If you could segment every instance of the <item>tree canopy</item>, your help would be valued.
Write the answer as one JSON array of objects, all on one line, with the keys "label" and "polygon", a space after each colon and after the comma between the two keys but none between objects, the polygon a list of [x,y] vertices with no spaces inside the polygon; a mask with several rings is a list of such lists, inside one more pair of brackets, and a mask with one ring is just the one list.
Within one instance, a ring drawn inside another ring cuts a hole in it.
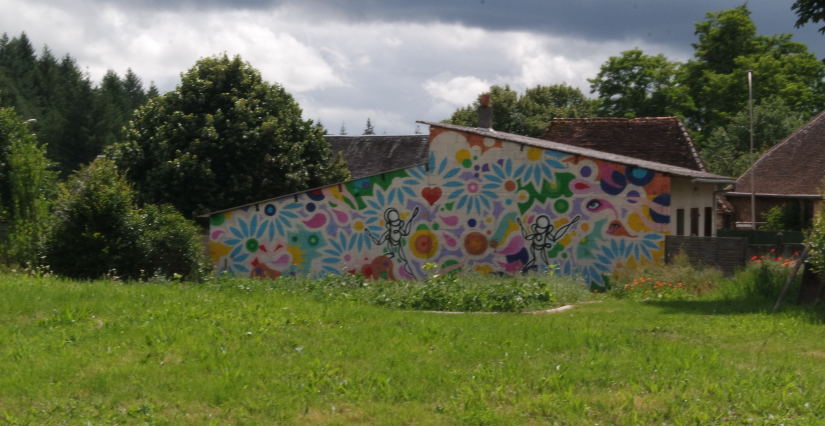
[{"label": "tree canopy", "polygon": [[[796,0],[791,9],[796,12],[798,19],[795,25],[798,29],[799,28],[809,22],[817,23],[821,21],[825,21],[825,2],[821,0]],[[825,26],[819,28],[819,32],[825,34]]]},{"label": "tree canopy", "polygon": [[38,57],[28,36],[23,32],[19,37],[10,38],[5,33],[0,38],[0,107],[14,107],[17,113],[25,119],[37,119],[29,126],[40,144],[48,145],[47,154],[64,176],[95,158],[105,146],[122,140],[122,129],[131,118],[134,111],[150,97],[156,96],[158,90],[152,85],[146,91],[140,78],[129,69],[123,79],[113,71],[109,71],[98,85],[94,85],[88,76],[68,54],[61,58],[56,58],[46,46]]},{"label": "tree canopy", "polygon": [[588,80],[591,84],[591,93],[599,93],[599,102],[596,110],[597,116],[622,117],[644,117],[671,116],[678,114],[678,104],[679,90],[674,86],[678,64],[670,61],[662,54],[654,56],[645,55],[639,48],[622,52],[620,56],[610,57],[606,63],[602,65],[596,77]]},{"label": "tree canopy", "polygon": [[280,85],[265,83],[257,70],[237,56],[231,59],[225,55],[201,59],[182,76],[182,80],[175,90],[149,101],[137,111],[126,132],[126,141],[107,150],[107,155],[114,159],[135,187],[138,199],[144,203],[171,204],[187,217],[347,180],[349,173],[340,157],[335,158],[323,136],[323,130],[310,120],[302,120],[299,105]]},{"label": "tree canopy", "polygon": [[[745,110],[740,112],[733,117],[727,125],[715,129],[708,139],[706,146],[702,151],[702,157],[713,172],[728,176],[739,176],[750,167],[750,121],[749,112]],[[761,154],[791,134],[806,122],[802,115],[786,105],[779,97],[773,96],[754,106],[754,161]]]},{"label": "tree canopy", "polygon": [[[539,85],[533,88],[528,88],[522,96],[507,85],[503,87],[495,85],[490,88],[490,100],[493,107],[493,128],[500,131],[534,137],[539,137],[553,118],[579,118],[592,116],[592,103],[579,89],[563,84],[546,86]],[[456,110],[449,119],[443,121],[447,123],[475,127],[477,123],[477,111],[480,101],[476,101],[471,105]]]},{"label": "tree canopy", "polygon": [[48,216],[49,200],[54,184],[54,173],[49,170],[50,165],[45,156],[45,148],[38,145],[26,122],[17,115],[13,108],[0,108],[0,221],[9,223],[10,231],[5,241],[0,241],[0,258],[4,257],[19,264],[34,260],[36,245],[40,235],[45,228]]},{"label": "tree canopy", "polygon": [[747,119],[748,94],[747,71],[754,70],[753,98],[760,117],[755,124],[761,149],[766,149],[781,140],[807,119],[825,108],[825,65],[802,43],[792,41],[792,34],[759,35],[747,5],[736,8],[707,13],[704,21],[694,24],[698,41],[693,44],[694,57],[684,63],[670,62],[663,55],[649,56],[636,48],[609,59],[591,82],[591,90],[598,93],[598,114],[621,117],[672,115],[681,117],[704,154],[713,172],[736,175],[742,168],[742,121]]}]

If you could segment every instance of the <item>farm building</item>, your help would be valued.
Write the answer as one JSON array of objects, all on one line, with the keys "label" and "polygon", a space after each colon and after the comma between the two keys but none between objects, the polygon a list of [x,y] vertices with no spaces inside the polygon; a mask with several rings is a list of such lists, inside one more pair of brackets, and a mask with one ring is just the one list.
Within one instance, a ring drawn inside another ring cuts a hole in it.
[{"label": "farm building", "polygon": [[756,219],[758,228],[763,220],[762,214],[777,206],[788,206],[799,215],[798,225],[802,228],[809,228],[818,204],[822,202],[823,184],[825,177],[825,112],[823,112],[764,154],[737,180],[734,191],[724,194],[734,207],[736,228],[751,229],[751,194],[752,184],[756,194]]},{"label": "farm building", "polygon": [[389,163],[392,147],[381,146],[378,137],[330,140],[330,144],[351,144],[358,170],[371,162],[385,165],[379,172],[349,181],[210,214],[210,249],[216,272],[226,271],[234,275],[272,278],[292,274],[360,273],[373,278],[408,279],[424,277],[423,264],[436,263],[442,272],[513,273],[553,268],[564,274],[579,273],[594,288],[604,288],[615,269],[664,259],[664,236],[671,233],[713,233],[713,221],[698,221],[699,214],[713,208],[716,185],[733,183],[731,179],[700,170],[620,155],[578,146],[494,131],[488,125],[477,128],[427,122],[430,136],[397,137],[396,144],[424,144],[424,156],[413,146],[401,147],[410,153],[405,163]]}]

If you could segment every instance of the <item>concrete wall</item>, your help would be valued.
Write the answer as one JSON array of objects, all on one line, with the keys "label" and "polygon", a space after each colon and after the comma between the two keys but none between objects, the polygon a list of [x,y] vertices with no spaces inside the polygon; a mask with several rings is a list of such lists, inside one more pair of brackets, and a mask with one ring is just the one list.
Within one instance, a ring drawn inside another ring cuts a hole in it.
[{"label": "concrete wall", "polygon": [[[678,235],[677,230],[678,225],[677,216],[678,210],[684,209],[684,236],[691,236],[691,209],[698,208],[698,228],[693,236],[711,236],[715,235],[715,224],[712,215],[716,207],[713,194],[716,189],[716,184],[704,183],[692,183],[690,178],[672,177],[671,182],[672,199],[671,212],[672,219],[669,228],[670,235]],[[709,223],[705,220],[710,215],[710,227],[705,226]]]},{"label": "concrete wall", "polygon": [[217,214],[211,216],[210,242],[211,254],[216,270],[243,276],[277,277],[289,273],[361,273],[369,277],[395,279],[424,277],[423,264],[436,263],[441,271],[505,272],[510,273],[553,268],[564,274],[580,273],[593,288],[602,288],[616,269],[640,263],[661,262],[664,256],[664,238],[670,223],[670,178],[658,173],[479,136],[431,128],[429,165],[379,175]]}]

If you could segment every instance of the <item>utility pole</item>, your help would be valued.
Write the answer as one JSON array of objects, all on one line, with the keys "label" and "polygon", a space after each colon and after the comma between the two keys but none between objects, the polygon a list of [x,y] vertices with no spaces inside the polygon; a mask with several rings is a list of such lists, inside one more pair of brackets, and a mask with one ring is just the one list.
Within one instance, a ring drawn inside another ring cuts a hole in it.
[{"label": "utility pole", "polygon": [[752,231],[756,231],[756,213],[755,190],[755,184],[756,172],[754,168],[754,139],[753,124],[754,120],[753,111],[753,105],[752,84],[753,70],[748,70],[749,102],[750,130],[750,152],[751,174],[750,176],[751,180],[751,207]]}]

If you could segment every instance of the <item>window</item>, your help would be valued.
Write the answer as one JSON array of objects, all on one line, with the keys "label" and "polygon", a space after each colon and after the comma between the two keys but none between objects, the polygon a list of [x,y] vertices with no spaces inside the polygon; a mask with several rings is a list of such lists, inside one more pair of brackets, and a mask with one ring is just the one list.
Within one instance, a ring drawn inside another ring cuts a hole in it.
[{"label": "window", "polygon": [[680,236],[684,235],[685,210],[683,209],[677,209],[676,213],[676,235]]},{"label": "window", "polygon": [[705,213],[704,211],[705,216],[704,221],[704,236],[712,236],[713,224],[713,214],[712,207],[705,207]]},{"label": "window", "polygon": [[699,208],[691,208],[690,215],[690,236],[699,236]]}]

